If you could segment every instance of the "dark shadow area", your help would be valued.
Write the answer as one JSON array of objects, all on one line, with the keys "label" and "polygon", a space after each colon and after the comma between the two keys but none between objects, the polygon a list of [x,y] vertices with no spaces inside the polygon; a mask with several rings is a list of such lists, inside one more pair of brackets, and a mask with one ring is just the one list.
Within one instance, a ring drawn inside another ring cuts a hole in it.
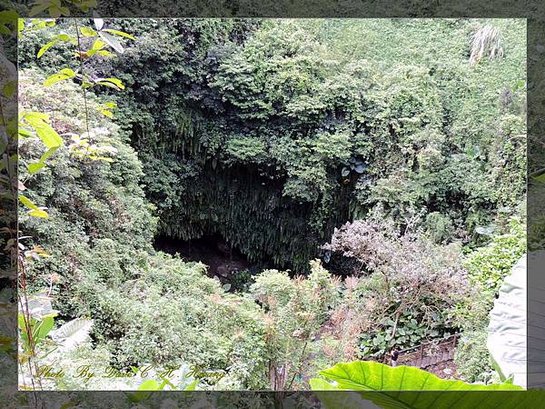
[{"label": "dark shadow area", "polygon": [[219,234],[205,235],[199,239],[185,240],[169,237],[164,235],[160,235],[155,238],[154,246],[156,250],[162,251],[173,255],[177,254],[181,257],[189,261],[202,262],[208,266],[207,272],[210,277],[216,277],[224,284],[230,284],[230,289],[234,290],[242,289],[251,281],[251,277],[266,268],[276,268],[271,261],[263,260],[252,262],[235,247],[231,245]]}]

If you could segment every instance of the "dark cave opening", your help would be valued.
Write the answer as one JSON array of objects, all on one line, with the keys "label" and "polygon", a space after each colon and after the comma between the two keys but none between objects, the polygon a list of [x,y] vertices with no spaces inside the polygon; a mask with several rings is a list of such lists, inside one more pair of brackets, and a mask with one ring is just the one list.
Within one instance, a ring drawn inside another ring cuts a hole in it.
[{"label": "dark cave opening", "polygon": [[[251,261],[235,247],[231,245],[218,233],[203,236],[199,239],[185,240],[164,235],[158,235],[154,240],[154,249],[174,255],[176,254],[188,261],[201,262],[208,266],[207,275],[211,277],[216,277],[224,284],[231,284],[233,289],[237,289],[247,282],[251,281],[251,277],[266,269],[286,270],[267,258],[257,261]],[[337,252],[331,253],[320,251],[316,258],[321,259],[324,266],[331,274],[341,277],[362,274],[362,264],[355,259],[344,256]]]},{"label": "dark cave opening", "polygon": [[251,261],[235,247],[230,245],[220,234],[210,234],[197,239],[185,240],[164,235],[160,235],[155,238],[154,249],[165,252],[173,255],[178,254],[187,261],[200,261],[208,266],[207,274],[212,277],[218,277],[222,283],[229,283],[238,273],[248,272],[251,276],[264,269],[276,267],[269,260]]}]

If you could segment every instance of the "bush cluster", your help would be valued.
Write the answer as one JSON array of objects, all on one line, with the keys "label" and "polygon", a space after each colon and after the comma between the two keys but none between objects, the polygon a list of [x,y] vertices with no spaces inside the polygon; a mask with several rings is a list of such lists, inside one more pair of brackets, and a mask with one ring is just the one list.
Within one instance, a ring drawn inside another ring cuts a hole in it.
[{"label": "bush cluster", "polygon": [[455,331],[452,316],[458,303],[465,300],[468,295],[468,280],[466,271],[462,266],[462,254],[459,244],[453,243],[447,246],[436,244],[424,234],[409,230],[399,234],[393,223],[371,218],[364,221],[358,220],[346,224],[334,232],[331,243],[324,246],[327,250],[341,253],[346,256],[357,259],[361,264],[359,278],[352,279],[351,290],[359,300],[352,308],[356,309],[356,314],[365,315],[365,320],[360,320],[361,346],[361,356],[382,357],[396,347],[401,349],[417,345],[423,341],[440,337]]}]

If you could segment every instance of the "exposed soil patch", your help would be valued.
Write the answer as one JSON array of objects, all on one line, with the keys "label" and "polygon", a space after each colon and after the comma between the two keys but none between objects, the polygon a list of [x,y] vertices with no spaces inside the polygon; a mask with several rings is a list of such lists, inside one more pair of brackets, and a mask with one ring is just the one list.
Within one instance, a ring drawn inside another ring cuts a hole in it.
[{"label": "exposed soil patch", "polygon": [[[425,370],[445,379],[456,378],[456,373],[457,369],[454,360],[458,336],[454,335],[444,340],[426,343],[414,348],[400,352],[396,365],[403,365],[414,366]],[[386,358],[385,363],[390,363],[390,359]]]}]

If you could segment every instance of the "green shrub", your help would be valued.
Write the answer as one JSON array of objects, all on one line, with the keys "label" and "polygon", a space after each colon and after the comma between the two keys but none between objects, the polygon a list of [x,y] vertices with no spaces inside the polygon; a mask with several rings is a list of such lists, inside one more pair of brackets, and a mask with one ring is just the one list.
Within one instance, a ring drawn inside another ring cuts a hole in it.
[{"label": "green shrub", "polygon": [[223,291],[219,282],[204,276],[204,266],[200,264],[189,264],[163,254],[148,257],[138,272],[134,271],[133,278],[118,286],[113,286],[111,281],[89,280],[79,285],[78,295],[82,302],[78,313],[91,316],[95,319],[94,336],[99,343],[107,345],[112,354],[113,365],[124,369],[149,363],[166,366],[176,366],[185,363],[207,370],[220,370],[241,388],[260,388],[264,386],[264,361],[266,356],[263,324],[260,309],[253,301]]},{"label": "green shrub", "polygon": [[452,318],[457,304],[468,298],[467,273],[461,265],[462,255],[459,244],[439,245],[423,234],[409,230],[400,235],[393,223],[378,217],[345,224],[334,233],[331,243],[324,248],[356,259],[361,263],[360,272],[361,276],[353,286],[353,290],[359,297],[359,303],[353,308],[367,319],[360,326],[361,342],[360,347],[362,357],[382,357],[394,347],[403,348],[412,347],[424,341],[448,335],[456,330],[456,324]]},{"label": "green shrub", "polygon": [[510,272],[512,268],[526,252],[526,236],[524,224],[517,218],[512,218],[509,223],[506,233],[494,236],[488,245],[479,248],[468,254],[464,264],[469,272],[470,292],[470,297],[457,305],[453,318],[462,330],[463,335],[455,357],[455,361],[460,373],[466,380],[471,381],[489,382],[494,373],[486,343],[487,328],[489,321],[489,314],[493,306],[494,300],[505,278]]},{"label": "green shrub", "polygon": [[297,277],[291,280],[287,273],[274,270],[267,270],[256,276],[255,282],[250,289],[250,293],[263,307],[265,311],[265,334],[269,373],[269,387],[274,390],[292,389],[297,376],[304,372],[303,366],[308,362],[313,351],[313,342],[321,326],[329,315],[330,310],[334,307],[339,300],[338,288],[340,283],[335,279],[323,268],[318,260],[313,260],[311,264],[311,273],[307,278]]},{"label": "green shrub", "polygon": [[425,220],[424,227],[431,239],[437,243],[448,241],[454,237],[454,227],[452,221],[449,217],[442,214],[438,212],[432,212],[427,215]]},{"label": "green shrub", "polygon": [[495,236],[489,244],[476,250],[468,255],[465,265],[469,273],[470,279],[481,284],[485,290],[496,295],[504,279],[514,265],[526,251],[526,232],[524,224],[518,218],[513,218],[509,224],[507,233]]},{"label": "green shrub", "polygon": [[462,380],[472,383],[494,383],[499,381],[499,376],[493,368],[491,358],[487,346],[487,338],[488,334],[486,330],[480,330],[476,331],[465,331],[461,337],[457,346],[455,355],[456,369],[458,375]]},{"label": "green shrub", "polygon": [[[152,250],[152,241],[157,220],[152,214],[154,208],[145,198],[140,183],[142,175],[142,166],[134,150],[120,137],[117,126],[99,112],[99,102],[91,93],[88,100],[89,116],[92,126],[90,140],[92,144],[113,148],[111,161],[86,159],[74,154],[68,134],[82,135],[86,130],[84,119],[85,114],[78,108],[84,105],[81,91],[76,84],[64,81],[50,88],[46,94],[43,87],[34,86],[43,80],[43,74],[35,70],[25,70],[20,73],[20,99],[23,110],[47,111],[55,107],[51,117],[60,133],[65,133],[65,143],[49,160],[50,164],[36,175],[29,175],[25,166],[21,166],[19,175],[26,188],[25,194],[36,203],[47,207],[50,217],[46,219],[38,219],[21,212],[19,221],[21,227],[30,238],[23,242],[30,248],[39,244],[49,256],[27,262],[27,272],[31,286],[30,290],[48,286],[55,295],[55,307],[70,317],[84,300],[79,300],[74,296],[80,283],[86,280],[104,280],[115,286],[133,277],[134,271],[140,260]],[[19,145],[22,163],[32,161],[42,153],[34,138],[21,138]]]}]

